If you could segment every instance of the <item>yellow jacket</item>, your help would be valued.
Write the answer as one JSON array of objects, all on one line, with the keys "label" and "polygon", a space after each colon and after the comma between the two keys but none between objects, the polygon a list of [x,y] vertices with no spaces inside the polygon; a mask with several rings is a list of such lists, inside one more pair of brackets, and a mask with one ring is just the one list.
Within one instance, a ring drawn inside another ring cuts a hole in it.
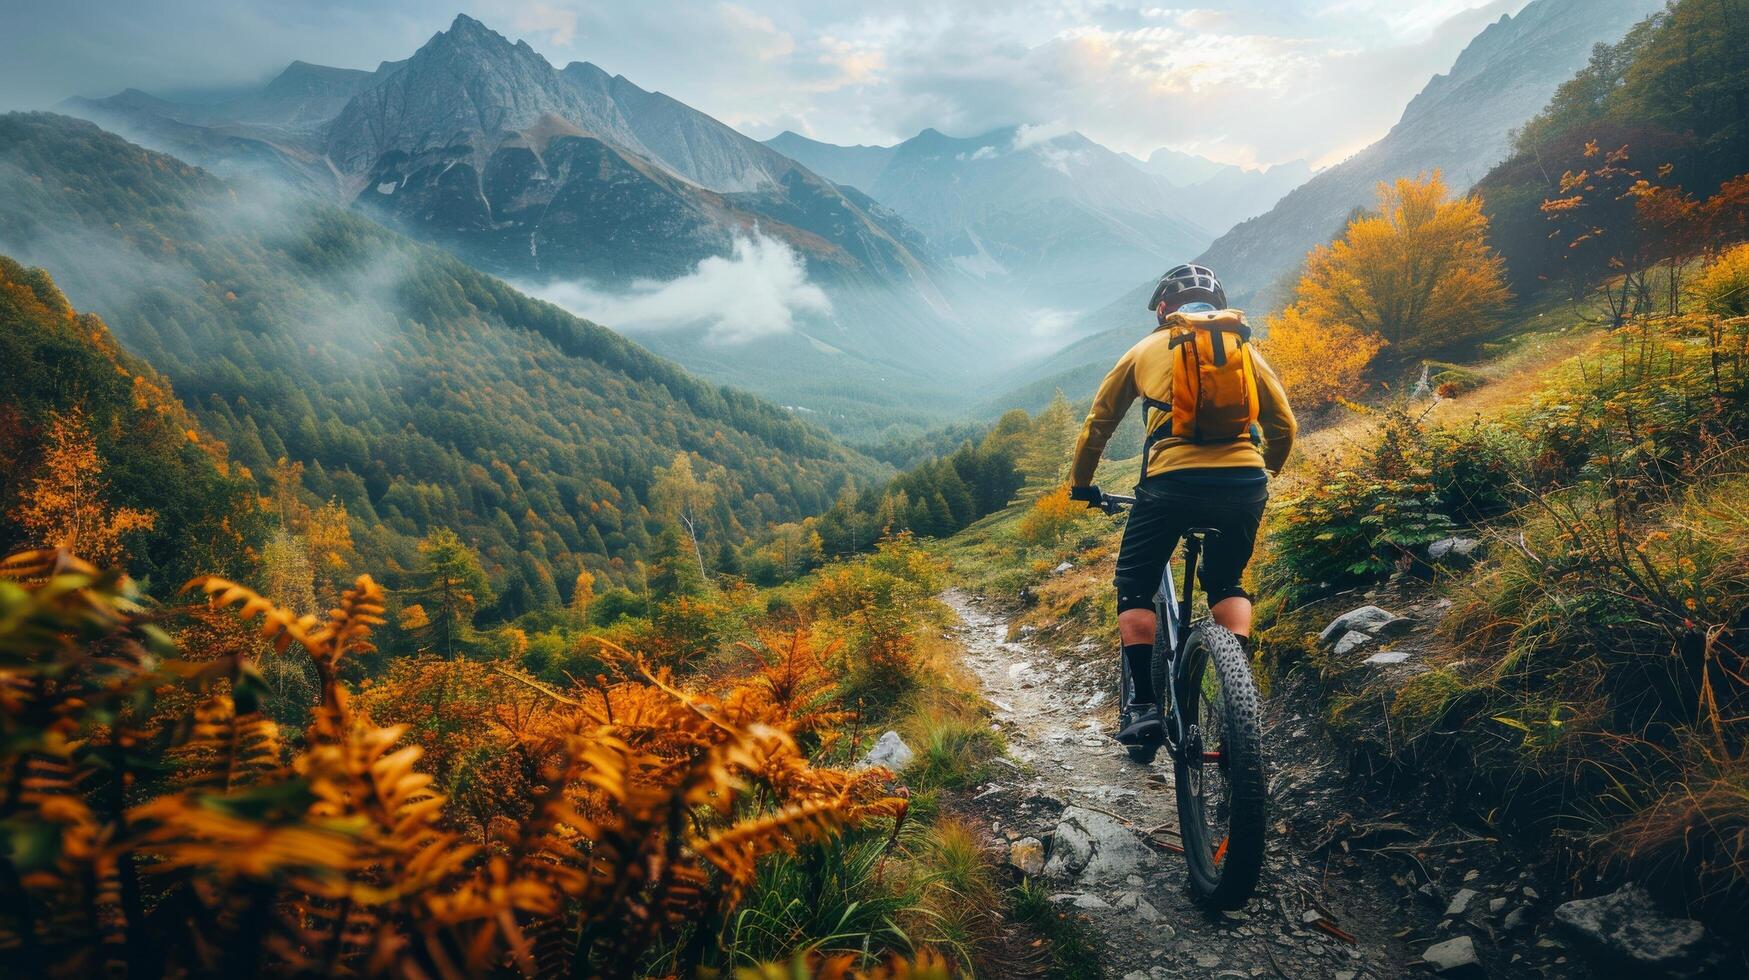
[{"label": "yellow jacket", "polygon": [[[1077,441],[1070,479],[1073,486],[1089,486],[1109,438],[1138,396],[1171,404],[1175,354],[1169,347],[1169,329],[1182,314],[1176,314],[1124,354],[1101,384]],[[1152,477],[1176,469],[1247,466],[1258,466],[1276,474],[1289,456],[1298,427],[1279,379],[1264,359],[1252,348],[1251,355],[1258,384],[1258,425],[1265,443],[1260,449],[1251,438],[1217,443],[1195,443],[1179,437],[1161,437],[1153,442],[1145,473]],[[1147,420],[1149,434],[1171,423],[1170,412],[1156,411]],[[1243,317],[1239,311],[1222,311],[1235,317]]]}]

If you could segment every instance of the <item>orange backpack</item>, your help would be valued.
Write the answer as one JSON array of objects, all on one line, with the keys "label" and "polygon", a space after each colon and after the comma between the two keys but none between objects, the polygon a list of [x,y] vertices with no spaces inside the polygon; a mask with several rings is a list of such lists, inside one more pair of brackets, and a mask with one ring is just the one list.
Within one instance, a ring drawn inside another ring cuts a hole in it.
[{"label": "orange backpack", "polygon": [[1260,409],[1257,380],[1249,344],[1251,331],[1238,310],[1224,310],[1193,314],[1174,314],[1165,324],[1175,356],[1171,404],[1147,399],[1147,407],[1170,413],[1170,426],[1160,426],[1163,432],[1150,431],[1149,444],[1156,438],[1175,438],[1194,443],[1213,443],[1254,437]]}]

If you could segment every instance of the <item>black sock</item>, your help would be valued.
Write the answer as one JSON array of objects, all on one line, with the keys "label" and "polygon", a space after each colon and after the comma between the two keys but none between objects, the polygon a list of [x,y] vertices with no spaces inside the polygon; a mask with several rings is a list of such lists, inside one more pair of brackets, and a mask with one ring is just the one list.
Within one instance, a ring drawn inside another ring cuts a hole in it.
[{"label": "black sock", "polygon": [[1156,695],[1152,673],[1153,645],[1149,643],[1124,645],[1123,652],[1130,669],[1132,693],[1132,703],[1156,703]]},{"label": "black sock", "polygon": [[1253,642],[1250,636],[1246,635],[1235,634],[1235,637],[1238,641],[1242,650],[1249,660],[1254,652],[1254,647]]}]

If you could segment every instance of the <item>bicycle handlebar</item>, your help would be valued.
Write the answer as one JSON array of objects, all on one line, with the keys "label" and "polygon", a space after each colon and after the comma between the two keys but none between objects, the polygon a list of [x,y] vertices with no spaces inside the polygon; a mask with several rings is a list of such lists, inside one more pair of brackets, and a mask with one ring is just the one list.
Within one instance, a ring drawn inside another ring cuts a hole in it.
[{"label": "bicycle handlebar", "polygon": [[1107,514],[1115,514],[1125,507],[1132,506],[1137,502],[1133,496],[1127,496],[1111,494],[1102,494],[1100,501],[1096,506]]}]

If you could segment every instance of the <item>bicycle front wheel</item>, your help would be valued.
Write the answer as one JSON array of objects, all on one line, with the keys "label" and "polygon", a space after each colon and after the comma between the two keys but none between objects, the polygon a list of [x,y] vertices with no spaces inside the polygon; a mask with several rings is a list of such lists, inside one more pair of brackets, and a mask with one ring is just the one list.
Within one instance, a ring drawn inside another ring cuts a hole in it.
[{"label": "bicycle front wheel", "polygon": [[1263,862],[1267,796],[1261,734],[1261,703],[1246,655],[1235,636],[1217,624],[1203,623],[1194,628],[1173,678],[1188,737],[1175,763],[1176,791],[1181,832],[1193,899],[1216,909],[1239,909],[1255,891]]}]

